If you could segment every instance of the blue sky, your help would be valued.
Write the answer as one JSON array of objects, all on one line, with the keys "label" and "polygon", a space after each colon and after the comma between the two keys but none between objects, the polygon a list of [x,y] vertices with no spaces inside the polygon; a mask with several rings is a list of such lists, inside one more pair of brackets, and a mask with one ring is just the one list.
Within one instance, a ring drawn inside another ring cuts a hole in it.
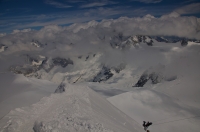
[{"label": "blue sky", "polygon": [[23,29],[27,28],[38,29],[44,26],[52,24],[61,25],[68,25],[74,23],[86,22],[92,20],[113,19],[118,18],[122,16],[133,17],[141,17],[147,14],[150,14],[157,17],[174,11],[178,12],[182,16],[186,15],[188,16],[192,15],[193,16],[200,17],[200,0],[0,0],[0,33],[4,32],[8,33],[15,29]]}]

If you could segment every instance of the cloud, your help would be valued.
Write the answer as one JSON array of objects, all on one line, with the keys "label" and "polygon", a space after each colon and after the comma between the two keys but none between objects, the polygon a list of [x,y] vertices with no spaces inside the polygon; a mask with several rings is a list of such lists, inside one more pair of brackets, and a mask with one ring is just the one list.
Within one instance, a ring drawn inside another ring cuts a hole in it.
[{"label": "cloud", "polygon": [[130,0],[133,1],[137,1],[143,3],[148,3],[146,4],[151,3],[159,3],[163,0]]},{"label": "cloud", "polygon": [[[0,44],[8,45],[8,50],[2,54],[15,54],[19,56],[18,54],[33,54],[36,50],[37,55],[41,55],[51,57],[67,57],[65,58],[77,57],[81,55],[86,55],[89,53],[104,53],[104,56],[101,57],[100,62],[102,62],[108,66],[115,66],[122,62],[124,63],[128,63],[133,66],[142,66],[146,68],[157,65],[159,63],[163,64],[166,60],[166,56],[163,52],[159,55],[155,52],[143,50],[135,50],[134,48],[126,52],[122,52],[119,50],[115,50],[111,48],[110,43],[110,39],[117,37],[120,33],[126,37],[140,34],[141,35],[161,35],[176,36],[194,38],[200,39],[200,32],[199,26],[200,22],[199,18],[192,17],[188,17],[184,16],[174,17],[168,16],[157,18],[151,15],[147,15],[143,17],[134,17],[130,18],[126,17],[122,17],[118,19],[106,19],[99,22],[97,21],[92,21],[85,23],[78,23],[68,26],[48,25],[37,31],[38,30],[15,30],[13,34],[7,34],[6,36],[2,36],[0,40]],[[31,45],[31,40],[38,40],[42,44],[48,44],[42,48],[37,48]]]},{"label": "cloud", "polygon": [[171,18],[175,17],[173,18],[180,17],[180,14],[174,11],[175,12],[172,12],[168,14],[162,16],[161,18],[165,18],[166,19],[170,17]]},{"label": "cloud", "polygon": [[[88,4],[91,4],[91,5],[86,5],[92,7],[90,8],[80,8],[76,10],[71,9],[66,11],[67,10],[60,12],[55,12],[47,14],[29,15],[23,16],[1,17],[0,22],[0,26],[1,32],[5,32],[8,33],[14,30],[14,29],[35,28],[37,29],[47,25],[57,24],[58,25],[68,25],[73,23],[77,23],[86,22],[93,20],[98,20],[114,18],[119,18],[120,16],[135,17],[139,16],[143,16],[147,14],[151,14],[155,16],[159,16],[167,13],[172,11],[172,7],[160,7],[150,6],[141,8],[137,8],[130,6],[118,6],[116,2],[104,0],[102,1],[95,1],[100,3],[92,5],[91,2],[87,0]],[[75,5],[82,6],[87,2],[78,1],[80,0],[74,2],[80,2],[82,3],[77,3],[71,5]],[[102,6],[100,5],[105,5],[102,7],[98,7],[92,8],[93,5],[94,6]],[[65,4],[67,3],[71,3],[66,0],[65,0]],[[61,1],[64,3],[64,0]],[[115,4],[116,5],[111,5],[111,4]]]},{"label": "cloud", "polygon": [[193,3],[179,8],[175,10],[173,11],[176,12],[180,14],[186,15],[187,14],[193,14],[200,13],[200,3]]},{"label": "cloud", "polygon": [[[99,7],[100,8],[90,9],[83,9],[80,11],[71,11],[63,12],[58,14],[58,13],[47,15],[31,15],[27,16],[15,17],[7,18],[0,20],[0,27],[2,32],[4,28],[5,29],[8,30],[19,29],[30,28],[30,27],[34,28],[35,27],[41,27],[54,24],[61,25],[65,25],[74,23],[78,23],[85,22],[93,20],[100,20],[113,17],[114,16],[116,16],[126,14],[130,14],[126,12],[130,12],[131,9],[129,8],[125,8],[128,10],[124,10],[120,8],[122,7],[111,8],[107,8]],[[131,14],[135,13],[134,12],[133,10]],[[138,15],[138,10],[137,13]]]},{"label": "cloud", "polygon": [[107,1],[103,1],[99,2],[95,2],[87,4],[85,4],[79,7],[83,8],[86,8],[97,7],[109,5],[114,4],[118,3],[117,2]]},{"label": "cloud", "polygon": [[[149,15],[144,16],[146,17],[136,17],[130,18],[126,17],[122,17],[118,19],[114,20],[104,20],[98,23],[98,27],[103,27],[101,28],[108,27],[114,29],[119,32],[121,32],[127,35],[135,35],[139,34],[150,35],[160,35],[173,36],[186,37],[200,39],[200,19],[195,17],[187,17],[185,16],[183,17],[170,14],[166,15],[159,18],[154,18],[156,17]],[[88,25],[82,24],[75,24],[77,25],[72,28],[76,29],[75,32],[79,31],[80,30],[85,28],[82,27],[88,27]],[[81,27],[78,31],[76,27]]]},{"label": "cloud", "polygon": [[6,36],[6,33],[0,33],[0,37]]},{"label": "cloud", "polygon": [[81,21],[91,20],[95,20],[97,16],[102,19],[104,15],[104,14],[108,14],[108,16],[117,14],[119,13],[115,10],[111,10],[102,8],[97,9],[99,10],[91,10],[83,15],[85,19],[80,18],[79,20],[78,16],[73,16],[69,19],[61,18],[64,16],[59,16],[62,17],[58,19],[51,22],[41,23],[33,23],[26,25],[26,27],[46,25],[57,24],[57,23],[62,24],[68,23],[72,22],[77,21],[78,23],[68,27],[64,27],[69,29],[74,32],[78,32],[82,29],[87,29],[91,27],[100,27],[104,28],[107,27],[111,28],[128,35],[136,34],[153,35],[162,35],[173,36],[186,37],[200,39],[200,18],[183,16],[182,17],[177,13],[174,12],[168,15],[161,16],[160,18],[157,18],[151,15],[147,15],[143,17],[134,17],[130,18],[126,17],[122,17],[118,19],[112,19],[104,20],[100,22],[79,23]]},{"label": "cloud", "polygon": [[[159,17],[154,17],[151,15],[147,15],[144,17],[137,17],[143,15],[150,11],[145,8],[137,9],[133,9],[130,7],[123,8],[121,7],[108,8],[101,7],[93,9],[82,9],[80,13],[80,11],[70,11],[57,14],[43,15],[39,15],[18,17],[0,20],[1,25],[4,25],[0,28],[6,28],[11,30],[16,29],[26,29],[32,27],[41,27],[51,25],[70,25],[76,22],[76,27],[74,27],[74,31],[78,31],[82,28],[83,29],[88,26],[86,22],[94,20],[104,20],[96,25],[102,26],[107,25],[111,25],[113,29],[117,29],[117,30],[125,32],[127,34],[136,34],[159,35],[164,35],[186,37],[194,38],[198,38],[199,33],[200,29],[200,19],[195,17],[180,16],[180,14],[176,12],[166,15]],[[112,20],[108,20],[119,16],[130,16],[128,17],[122,17],[118,19]]]},{"label": "cloud", "polygon": [[106,3],[100,2],[96,2],[94,3],[86,4],[81,6],[81,8],[88,8],[93,7],[104,6],[108,4]]},{"label": "cloud", "polygon": [[51,5],[55,6],[57,8],[69,8],[73,6],[65,4],[58,2],[57,2],[53,0],[45,0],[45,3]]},{"label": "cloud", "polygon": [[30,28],[29,29],[25,29],[19,30],[17,29],[13,30],[12,34],[15,34],[21,32],[25,33],[28,32],[32,31]]}]

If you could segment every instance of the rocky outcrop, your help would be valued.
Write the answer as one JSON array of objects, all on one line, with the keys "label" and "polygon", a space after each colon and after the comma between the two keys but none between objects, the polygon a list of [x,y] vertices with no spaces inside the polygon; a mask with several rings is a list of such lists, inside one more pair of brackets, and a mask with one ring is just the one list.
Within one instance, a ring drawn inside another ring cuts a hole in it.
[{"label": "rocky outcrop", "polygon": [[150,80],[152,84],[156,84],[161,82],[162,78],[163,78],[160,74],[153,72],[149,74],[150,73],[145,72],[145,74],[144,72],[138,81],[134,86],[135,87],[143,87],[147,82],[148,81]]},{"label": "rocky outcrop", "polygon": [[38,40],[34,40],[34,38],[31,42],[31,46],[32,45],[38,48],[42,47],[42,45]]},{"label": "rocky outcrop", "polygon": [[184,39],[182,40],[181,41],[181,46],[187,46],[188,44],[188,40]]},{"label": "rocky outcrop", "polygon": [[104,66],[103,67],[99,73],[94,77],[93,82],[97,82],[106,81],[113,76],[113,72],[112,74],[111,69],[108,68]]},{"label": "rocky outcrop", "polygon": [[132,37],[132,41],[135,43],[142,43],[142,42],[147,44],[149,46],[153,46],[153,41],[151,37],[149,36],[139,35],[134,36]]},{"label": "rocky outcrop", "polygon": [[177,37],[173,36],[152,36],[152,38],[156,40],[158,42],[171,43],[176,43],[180,41],[181,41],[182,38]]},{"label": "rocky outcrop", "polygon": [[30,76],[30,75],[35,73],[40,69],[37,67],[26,66],[28,65],[24,66],[11,66],[9,70],[14,73],[17,74],[23,74],[25,76]]},{"label": "rocky outcrop", "polygon": [[169,42],[166,38],[158,36],[154,37],[153,38],[158,42],[163,42],[168,43]]},{"label": "rocky outcrop", "polygon": [[145,43],[149,46],[153,46],[153,41],[151,37],[149,36],[142,35],[128,36],[123,36],[122,32],[121,34],[120,32],[119,34],[112,37],[111,36],[110,44],[112,48],[119,49],[128,49],[132,46],[136,48],[138,48],[140,43]]},{"label": "rocky outcrop", "polygon": [[33,66],[40,67],[47,61],[47,57],[39,55],[40,56],[32,56],[26,55],[26,59],[28,63],[29,64]]},{"label": "rocky outcrop", "polygon": [[156,84],[159,83],[164,79],[164,75],[165,67],[164,65],[158,65],[158,66],[151,68],[150,68],[143,73],[137,82],[133,87],[143,87],[149,80],[152,84]]},{"label": "rocky outcrop", "polygon": [[72,60],[68,58],[68,59],[58,57],[53,59],[52,60],[54,65],[63,67],[64,68],[68,65],[70,64],[73,65],[73,61]]},{"label": "rocky outcrop", "polygon": [[55,91],[55,93],[61,93],[65,92],[65,84],[63,83],[61,83],[57,88]]},{"label": "rocky outcrop", "polygon": [[144,73],[140,78],[136,84],[135,83],[134,87],[143,87],[149,79],[149,75]]},{"label": "rocky outcrop", "polygon": [[126,41],[129,37],[124,36],[122,33],[119,33],[110,38],[110,44],[112,48],[117,49],[122,49],[129,48],[129,44],[126,44],[122,42]]}]

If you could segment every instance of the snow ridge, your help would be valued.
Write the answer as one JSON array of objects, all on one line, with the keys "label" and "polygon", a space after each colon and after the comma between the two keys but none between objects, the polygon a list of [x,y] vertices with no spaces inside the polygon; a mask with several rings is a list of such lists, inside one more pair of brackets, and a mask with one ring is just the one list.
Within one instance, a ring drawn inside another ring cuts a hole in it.
[{"label": "snow ridge", "polygon": [[81,86],[74,86],[67,84],[66,92],[59,94],[54,94],[49,97],[45,97],[39,102],[35,104],[30,107],[18,108],[12,111],[5,117],[0,121],[4,122],[8,120],[4,127],[0,127],[0,132],[7,132],[5,131],[14,132],[20,132],[24,131],[35,132],[46,132],[50,131],[61,132],[78,132],[76,131],[85,132],[119,132],[136,132],[141,129],[137,125],[134,121],[125,115],[114,107],[105,99],[91,90],[90,88]]}]

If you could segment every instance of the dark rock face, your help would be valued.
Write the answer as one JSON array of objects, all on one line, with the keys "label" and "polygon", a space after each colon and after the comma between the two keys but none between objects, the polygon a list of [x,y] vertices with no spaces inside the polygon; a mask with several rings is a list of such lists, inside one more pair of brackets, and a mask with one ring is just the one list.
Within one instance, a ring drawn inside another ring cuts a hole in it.
[{"label": "dark rock face", "polygon": [[42,69],[44,70],[48,73],[53,67],[58,66],[62,66],[64,69],[68,64],[72,64],[73,66],[73,61],[69,59],[59,58],[60,57],[52,59],[47,59],[47,57],[43,56],[33,56],[25,55],[25,62],[27,62],[23,65],[11,66],[9,70],[14,73],[17,74],[23,74],[24,76],[31,77],[41,78],[41,76],[42,74],[38,71]]},{"label": "dark rock face", "polygon": [[28,77],[33,76],[39,79],[39,78],[42,76],[38,75],[37,71],[40,70],[41,67],[33,66],[29,65],[26,65],[22,66],[11,66],[9,69],[10,71],[16,74],[23,74],[23,75]]},{"label": "dark rock face", "polygon": [[153,38],[158,42],[172,43],[176,43],[180,41],[182,38],[174,36],[152,36],[152,38]]},{"label": "dark rock face", "polygon": [[40,47],[42,47],[42,45],[38,40],[34,40],[34,38],[31,42],[32,45],[39,48]]},{"label": "dark rock face", "polygon": [[[36,57],[32,57],[28,55],[26,55],[26,60],[31,66],[33,63],[34,62],[39,64],[37,66],[36,64],[33,66],[40,67],[41,69],[41,67],[45,62],[46,64],[47,58],[46,57],[42,58]],[[41,61],[41,64],[38,63]]]},{"label": "dark rock face", "polygon": [[57,58],[52,59],[54,65],[62,66],[64,68],[69,64],[73,65],[73,61],[68,58],[69,59],[61,58],[57,57]]},{"label": "dark rock face", "polygon": [[129,45],[126,45],[122,44],[122,42],[127,40],[129,38],[122,35],[124,34],[121,33],[116,34],[115,36],[111,37],[110,44],[112,48],[117,49],[123,49],[127,46]]},{"label": "dark rock face", "polygon": [[36,72],[43,68],[43,66],[46,62],[47,58],[46,60],[46,57],[42,58],[36,56],[32,57],[28,55],[25,55],[25,58],[26,64],[22,65],[15,66],[11,66],[9,70],[14,73],[17,74],[23,74],[24,76],[28,76],[28,77],[32,76],[38,78],[42,77]]},{"label": "dark rock face", "polygon": [[136,35],[135,38],[137,38],[138,42],[137,40],[136,43],[141,43],[141,42],[145,43],[149,46],[153,46],[153,41],[151,37],[149,36],[140,35]]},{"label": "dark rock face", "polygon": [[45,127],[42,122],[37,122],[37,120],[34,124],[33,129],[34,132],[41,132],[45,131],[44,127]]},{"label": "dark rock face", "polygon": [[135,87],[143,87],[145,85],[143,84],[147,84],[146,83],[149,79],[149,78],[148,74],[143,74],[138,81],[134,86]]},{"label": "dark rock face", "polygon": [[149,74],[146,70],[146,72],[144,72],[138,81],[133,87],[143,87],[147,82],[147,81],[151,80],[152,85],[153,84],[156,84],[161,82],[163,78],[162,75],[158,74],[160,73],[153,72],[149,72]]},{"label": "dark rock face", "polygon": [[65,84],[61,83],[57,88],[55,91],[55,93],[61,93],[65,92]]},{"label": "dark rock face", "polygon": [[137,39],[138,37],[138,42],[141,43],[142,42],[146,42],[147,37],[149,37],[151,39],[149,36],[140,35],[136,35]]},{"label": "dark rock face", "polygon": [[153,46],[153,40],[150,40],[150,42],[146,42],[147,45],[149,46]]},{"label": "dark rock face", "polygon": [[158,42],[163,42],[168,43],[168,40],[162,37],[157,36],[153,38]]},{"label": "dark rock face", "polygon": [[112,48],[119,49],[128,49],[132,46],[136,47],[137,49],[137,45],[136,44],[142,43],[142,42],[147,44],[149,46],[153,46],[153,41],[151,37],[149,36],[142,35],[130,36],[124,36],[122,35],[124,34],[120,33],[116,35],[112,37],[111,36],[110,44]]},{"label": "dark rock face", "polygon": [[152,38],[156,40],[158,42],[173,43],[181,42],[182,47],[183,46],[186,46],[188,41],[199,43],[200,41],[200,40],[186,38],[182,37],[172,36],[152,36]]},{"label": "dark rock face", "polygon": [[88,55],[85,60],[86,62],[89,58],[89,55]]},{"label": "dark rock face", "polygon": [[0,50],[3,50],[4,51],[8,49],[8,47],[3,44],[0,44]]},{"label": "dark rock face", "polygon": [[184,39],[181,41],[181,46],[187,46],[188,44],[188,40]]},{"label": "dark rock face", "polygon": [[156,84],[160,82],[161,82],[160,76],[154,72],[149,75],[149,79],[151,80],[152,84]]},{"label": "dark rock face", "polygon": [[200,40],[196,40],[193,42],[200,43]]},{"label": "dark rock face", "polygon": [[100,72],[94,77],[93,82],[98,82],[105,81],[112,77],[113,75],[113,73],[111,73],[110,69],[104,66]]}]

